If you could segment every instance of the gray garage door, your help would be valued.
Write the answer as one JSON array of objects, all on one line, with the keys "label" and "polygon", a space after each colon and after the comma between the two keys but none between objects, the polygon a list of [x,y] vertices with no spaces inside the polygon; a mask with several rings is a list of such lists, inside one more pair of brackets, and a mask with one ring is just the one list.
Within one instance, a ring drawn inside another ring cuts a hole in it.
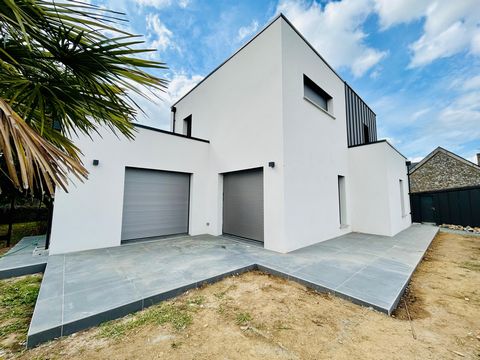
[{"label": "gray garage door", "polygon": [[263,199],[263,169],[256,169],[254,170],[242,171],[224,174],[223,191],[224,189],[223,208],[223,233],[233,235],[264,242],[264,222]]},{"label": "gray garage door", "polygon": [[123,209],[122,234],[120,239],[127,240],[184,233],[188,231],[190,174],[130,168],[127,168],[125,174],[125,183]]}]

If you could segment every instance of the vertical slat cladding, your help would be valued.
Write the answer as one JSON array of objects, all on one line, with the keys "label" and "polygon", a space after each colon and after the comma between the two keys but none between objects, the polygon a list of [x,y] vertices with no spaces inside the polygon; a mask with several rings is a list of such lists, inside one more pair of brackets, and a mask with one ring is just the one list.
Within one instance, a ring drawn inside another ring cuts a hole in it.
[{"label": "vertical slat cladding", "polygon": [[357,118],[356,116],[357,132],[357,143],[362,143],[362,131],[363,129],[361,127],[361,107],[360,100],[357,95],[356,97],[355,95],[356,106],[357,112],[356,110]]},{"label": "vertical slat cladding", "polygon": [[369,130],[369,141],[377,141],[376,117],[372,110],[366,104],[346,83],[345,86],[345,97],[346,109],[347,131],[347,140],[349,146],[359,145],[365,143],[364,135],[363,126],[364,124],[368,126]]},{"label": "vertical slat cladding", "polygon": [[349,144],[351,143],[351,139],[350,134],[351,133],[350,128],[350,121],[347,120],[350,119],[350,115],[349,98],[349,93],[348,88],[349,87],[345,86],[345,97],[346,113],[347,123],[346,121],[347,139],[347,144]]}]

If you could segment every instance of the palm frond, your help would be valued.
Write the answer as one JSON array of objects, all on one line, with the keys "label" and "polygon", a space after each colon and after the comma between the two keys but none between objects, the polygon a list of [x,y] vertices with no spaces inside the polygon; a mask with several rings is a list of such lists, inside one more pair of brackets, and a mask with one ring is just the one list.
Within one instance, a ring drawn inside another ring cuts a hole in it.
[{"label": "palm frond", "polygon": [[[130,138],[135,137],[132,123],[143,111],[132,98],[132,93],[151,99],[151,93],[159,94],[167,88],[168,81],[151,74],[167,68],[165,63],[141,56],[155,50],[142,47],[143,39],[122,29],[121,23],[126,22],[124,14],[84,2],[73,0],[0,0],[0,96],[15,112],[16,120],[21,119],[23,123],[57,149],[75,160],[79,159],[80,151],[68,139],[74,135],[83,134],[89,136],[104,127]],[[15,176],[8,171],[11,181],[22,186],[41,185],[46,187],[48,182],[24,182],[26,172],[40,170],[18,163],[17,170],[21,171]],[[19,148],[20,153],[26,153],[26,149]],[[51,130],[54,124],[58,125],[55,131]],[[21,162],[20,158],[15,157],[13,161]],[[59,179],[63,179],[64,174],[60,172]],[[54,182],[52,175],[47,178]],[[72,166],[67,163],[66,168]]]},{"label": "palm frond", "polygon": [[64,152],[42,137],[16,114],[6,101],[0,98],[0,161],[5,163],[6,175],[17,189],[27,190],[38,189],[53,196],[56,185],[67,191],[68,179],[72,175],[81,180],[87,179],[88,171],[84,168],[79,159]]}]

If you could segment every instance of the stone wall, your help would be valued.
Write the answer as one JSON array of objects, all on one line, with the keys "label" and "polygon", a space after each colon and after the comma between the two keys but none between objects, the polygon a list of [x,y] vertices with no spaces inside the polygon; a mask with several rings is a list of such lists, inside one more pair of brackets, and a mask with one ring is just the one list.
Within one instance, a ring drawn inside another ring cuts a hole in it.
[{"label": "stone wall", "polygon": [[443,152],[439,151],[431,158],[419,168],[410,175],[410,192],[413,193],[429,191],[434,191],[453,188],[472,186],[480,186],[480,169],[465,163]]}]

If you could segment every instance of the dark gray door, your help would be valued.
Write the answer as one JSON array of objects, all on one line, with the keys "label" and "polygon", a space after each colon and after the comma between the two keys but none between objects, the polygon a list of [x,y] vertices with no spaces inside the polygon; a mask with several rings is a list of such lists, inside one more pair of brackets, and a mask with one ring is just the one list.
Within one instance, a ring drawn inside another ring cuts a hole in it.
[{"label": "dark gray door", "polygon": [[264,219],[263,196],[263,169],[255,169],[224,174],[223,183],[223,233],[238,236],[263,242],[264,238]]},{"label": "dark gray door", "polygon": [[421,212],[422,222],[435,223],[435,210],[433,202],[433,197],[429,195],[424,195],[426,196],[421,196],[420,202],[421,208]]},{"label": "dark gray door", "polygon": [[122,233],[121,240],[127,240],[160,236],[184,233],[188,232],[190,174],[141,169],[126,168],[123,209]]}]

